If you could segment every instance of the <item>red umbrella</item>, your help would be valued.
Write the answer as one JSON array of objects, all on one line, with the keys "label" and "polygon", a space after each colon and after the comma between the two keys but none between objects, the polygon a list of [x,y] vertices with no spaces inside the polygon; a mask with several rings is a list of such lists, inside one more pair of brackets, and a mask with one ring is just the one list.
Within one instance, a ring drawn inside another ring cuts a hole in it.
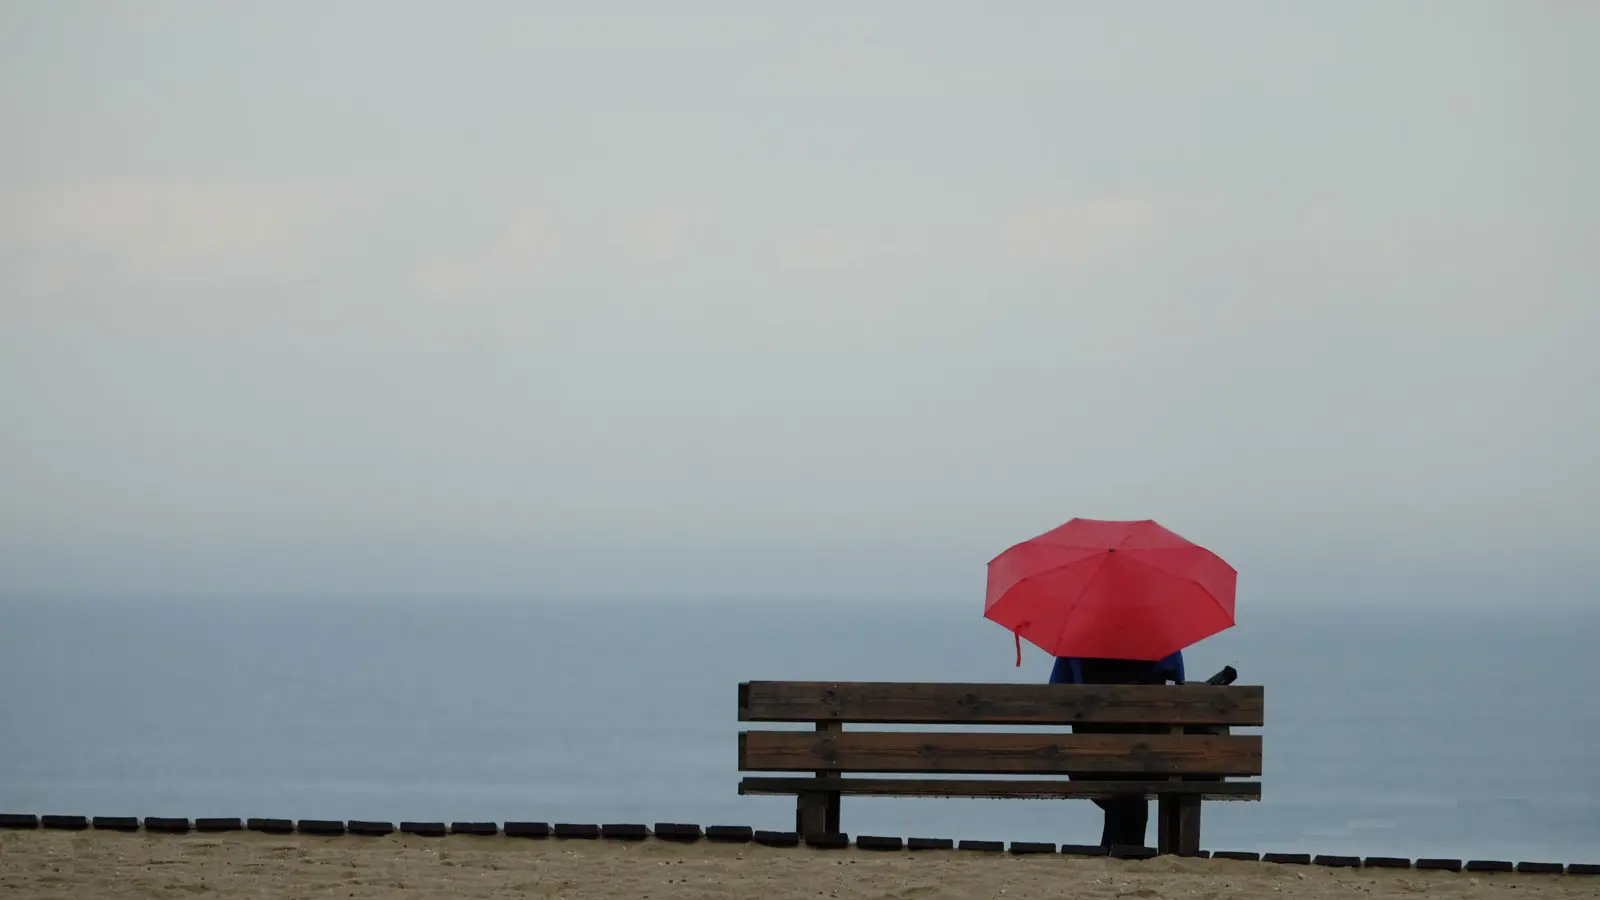
[{"label": "red umbrella", "polygon": [[1111,521],[1074,518],[1064,525],[1008,549],[989,562],[985,616],[1017,634],[1018,666],[1023,637],[1053,656],[1157,660],[1234,625],[1236,571],[1216,555],[1152,521]]}]

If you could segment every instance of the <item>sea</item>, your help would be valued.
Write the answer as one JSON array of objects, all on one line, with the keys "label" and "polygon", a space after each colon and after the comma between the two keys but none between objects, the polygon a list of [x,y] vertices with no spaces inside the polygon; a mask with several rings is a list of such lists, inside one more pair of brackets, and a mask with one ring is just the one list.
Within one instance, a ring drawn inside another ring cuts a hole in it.
[{"label": "sea", "polygon": [[[1051,659],[1029,646],[1018,668],[1010,634],[981,618],[981,605],[892,601],[565,601],[369,599],[11,599],[0,601],[0,812],[152,816],[736,824],[792,830],[793,799],[738,796],[736,685],[754,679],[1040,682],[1047,679]],[[1242,610],[1239,625],[1186,651],[1190,679],[1233,664],[1241,682],[1266,686],[1263,801],[1207,803],[1201,840],[1206,849],[1600,862],[1600,612],[1510,606],[1500,609],[1409,611],[1323,607]],[[852,833],[1091,844],[1099,838],[1099,812],[1086,801],[844,798],[843,828]]]}]

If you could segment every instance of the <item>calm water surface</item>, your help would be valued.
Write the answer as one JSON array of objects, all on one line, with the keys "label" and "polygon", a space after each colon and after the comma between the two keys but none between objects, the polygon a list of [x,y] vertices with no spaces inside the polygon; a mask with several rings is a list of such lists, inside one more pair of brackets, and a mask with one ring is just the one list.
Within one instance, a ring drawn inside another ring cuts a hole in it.
[{"label": "calm water surface", "polygon": [[[1017,670],[1008,633],[981,619],[976,607],[935,604],[420,602],[416,601],[114,602],[0,600],[0,811],[138,815],[589,821],[680,821],[792,828],[793,800],[737,796],[735,683],[750,679],[1043,681],[1050,660],[1033,650]],[[1591,668],[1600,614],[1546,612],[1405,615],[1323,610],[1260,612],[1187,653],[1192,678],[1233,663],[1244,682],[1268,685],[1264,801],[1207,804],[1204,843],[1207,848],[1600,861],[1600,705]],[[850,832],[1089,843],[1098,837],[1098,811],[1083,801],[845,799],[844,825]]]}]

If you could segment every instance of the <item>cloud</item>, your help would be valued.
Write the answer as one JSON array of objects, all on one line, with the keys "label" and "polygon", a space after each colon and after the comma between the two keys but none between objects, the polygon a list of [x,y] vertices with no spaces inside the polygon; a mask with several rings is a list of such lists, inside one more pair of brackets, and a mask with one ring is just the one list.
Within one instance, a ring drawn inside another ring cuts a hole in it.
[{"label": "cloud", "polygon": [[108,278],[138,282],[222,278],[259,274],[286,266],[316,245],[316,232],[337,218],[350,198],[334,191],[308,186],[193,179],[88,181],[16,191],[0,196],[0,247],[19,257],[22,286],[34,290],[60,290]]},{"label": "cloud", "polygon": [[686,212],[669,210],[643,214],[632,217],[623,223],[620,234],[620,243],[630,259],[643,262],[663,262],[673,259],[683,252],[691,231],[696,224]]},{"label": "cloud", "polygon": [[425,296],[438,297],[511,291],[531,287],[547,274],[560,254],[560,243],[546,215],[534,210],[525,210],[515,215],[488,245],[473,250],[429,255],[419,260],[412,274],[412,285]]},{"label": "cloud", "polygon": [[780,238],[773,243],[774,263],[780,271],[790,273],[842,272],[889,260],[913,258],[923,255],[927,251],[926,242],[914,236],[890,234],[850,234],[837,230],[827,230],[810,234]]},{"label": "cloud", "polygon": [[1106,262],[1151,238],[1157,225],[1156,206],[1150,199],[1131,196],[1111,196],[1073,204],[1034,207],[1011,216],[1001,226],[1000,241],[1005,251],[1014,258],[1043,266],[1081,269]]}]

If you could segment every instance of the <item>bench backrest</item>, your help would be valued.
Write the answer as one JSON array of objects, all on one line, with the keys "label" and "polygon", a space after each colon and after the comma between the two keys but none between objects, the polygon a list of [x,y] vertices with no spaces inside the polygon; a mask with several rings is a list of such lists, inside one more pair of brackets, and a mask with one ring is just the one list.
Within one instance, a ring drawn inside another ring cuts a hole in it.
[{"label": "bench backrest", "polygon": [[[1261,736],[1228,734],[1227,727],[1264,725],[1264,690],[1261,686],[1167,685],[1077,685],[755,681],[739,685],[739,719],[745,722],[814,723],[815,731],[745,731],[739,737],[740,770],[927,774],[1040,775],[1123,773],[1157,776],[1244,776],[1261,774]],[[1124,726],[1146,733],[1094,733],[962,731],[844,731],[845,724],[996,726]]]}]

